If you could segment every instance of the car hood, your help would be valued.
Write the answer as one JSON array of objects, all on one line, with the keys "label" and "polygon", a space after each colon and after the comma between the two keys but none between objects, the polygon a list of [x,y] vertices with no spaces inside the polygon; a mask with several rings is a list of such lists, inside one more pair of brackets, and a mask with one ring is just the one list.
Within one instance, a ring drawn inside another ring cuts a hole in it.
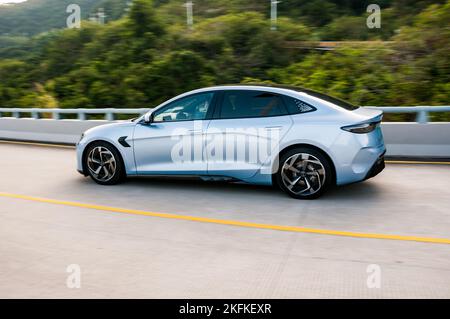
[{"label": "car hood", "polygon": [[97,126],[91,128],[84,132],[84,136],[88,137],[89,136],[107,136],[114,132],[125,131],[134,127],[136,123],[131,121],[123,121],[119,122],[115,122]]}]

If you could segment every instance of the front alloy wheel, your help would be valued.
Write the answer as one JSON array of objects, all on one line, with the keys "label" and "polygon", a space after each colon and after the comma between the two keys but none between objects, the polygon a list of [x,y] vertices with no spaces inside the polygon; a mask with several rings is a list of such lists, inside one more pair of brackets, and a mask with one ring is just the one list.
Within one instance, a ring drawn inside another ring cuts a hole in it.
[{"label": "front alloy wheel", "polygon": [[110,180],[114,175],[116,171],[116,161],[114,156],[106,147],[99,146],[92,149],[88,155],[87,160],[88,168],[93,177],[98,180],[102,182],[106,182]]},{"label": "front alloy wheel", "polygon": [[89,174],[94,181],[103,185],[110,185],[118,183],[123,176],[123,166],[120,155],[114,146],[101,142],[97,142],[90,146],[86,153],[85,160],[85,168],[87,168]]}]

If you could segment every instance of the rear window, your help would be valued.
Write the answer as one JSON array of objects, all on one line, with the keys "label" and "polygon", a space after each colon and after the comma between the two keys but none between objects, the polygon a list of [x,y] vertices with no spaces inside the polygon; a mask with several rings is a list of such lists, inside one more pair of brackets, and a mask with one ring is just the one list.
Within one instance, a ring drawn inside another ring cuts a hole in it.
[{"label": "rear window", "polygon": [[323,100],[336,105],[347,110],[355,110],[359,108],[359,106],[354,105],[346,101],[321,93],[313,91],[307,90],[298,90],[298,92],[303,92],[310,95],[322,100]]}]

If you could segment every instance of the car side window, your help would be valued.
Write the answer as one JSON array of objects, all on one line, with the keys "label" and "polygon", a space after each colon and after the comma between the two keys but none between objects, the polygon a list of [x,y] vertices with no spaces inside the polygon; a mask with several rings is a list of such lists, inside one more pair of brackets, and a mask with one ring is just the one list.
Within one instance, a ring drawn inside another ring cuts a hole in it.
[{"label": "car side window", "polygon": [[291,114],[298,114],[310,112],[314,111],[317,109],[315,107],[299,99],[287,96],[284,96],[284,100],[285,100],[288,111]]},{"label": "car side window", "polygon": [[273,116],[286,115],[287,113],[282,99],[279,95],[269,92],[249,90],[232,90],[228,91],[224,91],[220,113],[219,117],[223,119],[242,118],[264,117]]},{"label": "car side window", "polygon": [[153,122],[169,122],[178,121],[201,120],[205,119],[213,98],[214,93],[210,92],[208,93],[201,93],[188,96],[177,100],[170,103],[161,109],[155,112]]}]

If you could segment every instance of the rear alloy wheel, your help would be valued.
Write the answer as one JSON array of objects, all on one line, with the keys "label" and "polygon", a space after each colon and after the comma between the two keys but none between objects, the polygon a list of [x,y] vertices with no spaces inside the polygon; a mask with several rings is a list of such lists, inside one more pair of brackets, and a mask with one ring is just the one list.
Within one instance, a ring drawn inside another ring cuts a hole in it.
[{"label": "rear alloy wheel", "polygon": [[93,180],[99,184],[106,185],[111,185],[116,184],[121,181],[124,176],[124,169],[120,154],[118,152],[115,147],[107,143],[101,142],[96,142],[90,146],[86,152],[85,161],[85,167]]},{"label": "rear alloy wheel", "polygon": [[331,185],[332,179],[332,171],[328,159],[319,152],[313,149],[305,148],[298,148],[289,151],[281,157],[279,170],[277,174],[277,181],[279,186],[287,193],[291,196],[298,199],[311,199],[319,197]]}]

